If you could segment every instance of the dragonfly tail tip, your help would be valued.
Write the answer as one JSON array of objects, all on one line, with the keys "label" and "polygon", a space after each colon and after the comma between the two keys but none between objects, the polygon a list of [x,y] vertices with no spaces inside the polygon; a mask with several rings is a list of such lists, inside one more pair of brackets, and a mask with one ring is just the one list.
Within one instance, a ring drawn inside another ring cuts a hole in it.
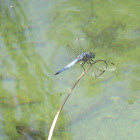
[{"label": "dragonfly tail tip", "polygon": [[58,72],[53,75],[58,75],[59,73]]}]

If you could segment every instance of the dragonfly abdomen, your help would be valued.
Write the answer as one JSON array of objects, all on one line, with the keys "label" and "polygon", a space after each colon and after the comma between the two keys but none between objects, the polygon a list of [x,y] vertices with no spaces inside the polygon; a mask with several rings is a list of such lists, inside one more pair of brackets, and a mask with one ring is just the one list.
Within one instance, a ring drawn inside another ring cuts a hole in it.
[{"label": "dragonfly abdomen", "polygon": [[55,75],[59,74],[69,68],[73,66],[81,60],[82,59],[78,58],[76,59],[66,66],[60,70],[56,73],[55,74]]}]

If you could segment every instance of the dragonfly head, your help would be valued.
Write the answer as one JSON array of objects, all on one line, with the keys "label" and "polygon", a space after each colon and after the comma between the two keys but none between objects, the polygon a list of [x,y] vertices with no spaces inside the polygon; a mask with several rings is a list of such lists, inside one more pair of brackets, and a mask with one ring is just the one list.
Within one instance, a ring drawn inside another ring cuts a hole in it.
[{"label": "dragonfly head", "polygon": [[91,58],[94,58],[95,57],[95,53],[91,52],[89,54]]}]

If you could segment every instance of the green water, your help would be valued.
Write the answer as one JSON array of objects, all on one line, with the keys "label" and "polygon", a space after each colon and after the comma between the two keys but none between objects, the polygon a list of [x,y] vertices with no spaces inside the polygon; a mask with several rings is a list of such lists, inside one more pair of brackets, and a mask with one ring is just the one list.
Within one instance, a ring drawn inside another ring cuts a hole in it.
[{"label": "green water", "polygon": [[85,39],[84,47],[87,50],[95,52],[96,56],[95,60],[102,59],[115,63],[116,67],[116,71],[106,71],[102,77],[98,78],[91,77],[92,69],[86,74],[77,86],[67,102],[59,118],[54,131],[53,140],[140,140],[140,113],[139,109],[140,105],[140,90],[139,86],[140,80],[140,20],[139,16],[140,12],[139,8],[140,4],[139,0],[81,0],[77,1],[73,0],[40,0],[24,0],[20,1],[16,0],[1,0],[0,3],[0,140],[32,140],[47,139],[48,134],[51,124],[56,113],[71,87],[83,71],[78,64],[72,68],[57,76],[54,73],[72,60],[72,54],[65,49],[66,45],[74,46],[74,41],[77,37]]}]

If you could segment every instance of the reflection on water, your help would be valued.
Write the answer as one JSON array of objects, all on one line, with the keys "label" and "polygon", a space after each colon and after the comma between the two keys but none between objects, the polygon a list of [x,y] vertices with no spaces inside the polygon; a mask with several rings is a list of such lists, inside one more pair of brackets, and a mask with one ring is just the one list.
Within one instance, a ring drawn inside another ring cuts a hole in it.
[{"label": "reflection on water", "polygon": [[16,126],[16,129],[19,134],[25,136],[26,139],[30,139],[39,140],[46,140],[46,139],[42,134],[41,136],[41,132],[39,132],[30,128],[22,126]]},{"label": "reflection on water", "polygon": [[[40,1],[16,1],[2,0],[0,3],[0,92],[0,139],[36,139],[33,135],[47,137],[50,126],[54,116],[67,93],[71,86],[83,71],[78,65],[61,75],[56,77],[54,73],[58,68],[68,63],[68,56],[72,56],[70,52],[66,52],[65,45],[75,46],[73,42],[77,37],[83,38],[88,42],[84,45],[88,51],[96,52],[96,60],[101,59],[114,63],[116,67],[109,67],[101,78],[97,78],[91,77],[92,69],[86,74],[84,78],[79,84],[73,94],[68,101],[59,119],[54,132],[54,138],[61,139],[91,140],[91,138],[100,139],[108,139],[113,140],[115,136],[118,139],[136,140],[140,138],[139,131],[139,108],[140,102],[139,97],[139,81],[140,79],[139,64],[140,57],[139,52],[140,36],[139,28],[138,1],[99,1],[95,0],[87,1],[79,0],[81,1],[48,1],[44,0]],[[132,130],[134,135],[129,134]],[[21,131],[16,131],[18,127]],[[34,128],[33,130],[29,128]]]}]

